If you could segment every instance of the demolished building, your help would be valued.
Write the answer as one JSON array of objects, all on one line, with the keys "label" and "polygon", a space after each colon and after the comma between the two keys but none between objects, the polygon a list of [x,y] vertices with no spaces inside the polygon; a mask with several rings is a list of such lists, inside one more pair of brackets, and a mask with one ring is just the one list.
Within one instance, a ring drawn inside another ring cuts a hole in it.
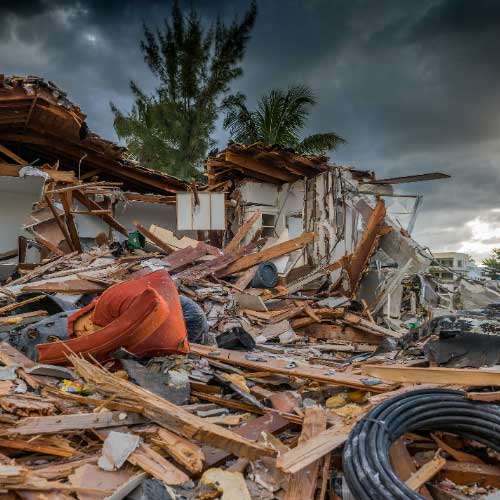
[{"label": "demolished building", "polygon": [[85,124],[85,115],[53,84],[36,77],[0,77],[1,273],[0,299],[0,489],[7,498],[66,500],[78,498],[278,499],[293,500],[336,498],[477,498],[500,489],[499,395],[500,371],[477,368],[497,364],[498,291],[462,279],[455,289],[439,283],[426,271],[434,257],[411,237],[421,197],[412,196],[406,224],[391,212],[390,199],[402,199],[395,189],[400,183],[445,179],[444,173],[377,179],[374,172],[334,165],[325,156],[303,156],[281,146],[231,144],[206,160],[206,184],[190,184],[127,159],[124,149],[93,134]]}]

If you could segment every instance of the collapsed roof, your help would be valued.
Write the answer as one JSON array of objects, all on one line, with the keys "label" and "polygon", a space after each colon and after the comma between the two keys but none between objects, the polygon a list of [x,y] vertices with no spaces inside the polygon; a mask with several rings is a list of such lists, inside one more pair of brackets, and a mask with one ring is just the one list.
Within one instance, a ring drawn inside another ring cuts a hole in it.
[{"label": "collapsed roof", "polygon": [[64,92],[51,82],[35,76],[19,77],[15,76],[9,77],[0,74],[0,144],[6,146],[28,162],[54,163],[59,160],[60,170],[72,170],[83,180],[99,175],[100,180],[124,182],[124,190],[162,194],[170,194],[186,190],[187,184],[183,181],[167,174],[139,166],[137,162],[128,160],[124,156],[125,148],[103,138],[87,129],[86,116],[81,109],[69,100]]},{"label": "collapsed roof", "polygon": [[[304,155],[298,154],[291,149],[278,145],[269,145],[259,142],[249,145],[244,145],[230,142],[226,149],[209,157],[206,162],[206,167],[209,185],[214,185],[228,181],[253,180],[274,184],[292,183],[305,178],[310,178],[327,171],[331,166],[328,162],[328,157],[321,155]],[[348,169],[353,171],[353,178],[373,178],[373,173]]]}]

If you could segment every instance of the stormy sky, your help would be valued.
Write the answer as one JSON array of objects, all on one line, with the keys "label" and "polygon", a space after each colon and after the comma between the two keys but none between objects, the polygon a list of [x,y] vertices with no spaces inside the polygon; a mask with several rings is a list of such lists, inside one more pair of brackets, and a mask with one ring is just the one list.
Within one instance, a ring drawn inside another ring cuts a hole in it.
[{"label": "stormy sky", "polygon": [[[495,246],[500,246],[500,61],[500,1],[491,0],[259,0],[259,15],[243,65],[244,74],[231,88],[246,93],[251,106],[260,95],[274,87],[285,87],[293,83],[308,83],[319,101],[312,113],[307,132],[335,131],[347,139],[349,143],[331,155],[333,163],[375,170],[380,177],[439,171],[453,175],[451,180],[402,185],[397,192],[424,193],[424,201],[414,234],[418,241],[435,251],[450,250],[469,252],[479,261]],[[90,128],[109,139],[116,140],[109,100],[126,112],[133,103],[127,82],[132,79],[148,92],[156,86],[139,49],[143,21],[155,27],[170,10],[170,1],[104,0],[28,0],[0,1],[0,72],[10,75],[38,75],[57,83],[87,114]],[[247,0],[185,0],[185,6],[192,4],[210,24],[219,14],[229,21],[249,4]],[[219,126],[215,136],[222,149],[228,136]]]}]

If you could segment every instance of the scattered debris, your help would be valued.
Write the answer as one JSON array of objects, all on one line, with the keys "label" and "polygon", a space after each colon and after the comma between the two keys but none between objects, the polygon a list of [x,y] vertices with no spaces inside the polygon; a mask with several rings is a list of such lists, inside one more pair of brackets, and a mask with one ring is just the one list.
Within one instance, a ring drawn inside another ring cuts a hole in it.
[{"label": "scattered debris", "polygon": [[3,204],[16,197],[15,214],[0,215],[0,463],[0,489],[27,499],[175,499],[241,498],[298,500],[336,498],[480,498],[500,490],[500,443],[498,438],[500,391],[500,290],[492,283],[471,282],[462,277],[446,284],[427,271],[434,257],[410,237],[421,197],[410,198],[415,207],[405,215],[393,210],[394,201],[407,196],[393,191],[401,183],[443,179],[439,173],[376,180],[375,173],[332,165],[325,156],[304,156],[278,146],[230,144],[206,160],[207,185],[189,184],[126,159],[124,150],[88,131],[83,113],[53,84],[36,77],[0,76],[0,172]]}]

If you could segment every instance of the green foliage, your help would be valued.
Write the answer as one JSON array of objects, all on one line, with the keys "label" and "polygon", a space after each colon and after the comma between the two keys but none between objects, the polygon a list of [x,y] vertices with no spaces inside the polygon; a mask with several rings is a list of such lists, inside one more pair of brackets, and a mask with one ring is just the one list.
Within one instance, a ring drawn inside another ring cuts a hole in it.
[{"label": "green foliage", "polygon": [[488,276],[492,279],[498,279],[500,276],[500,248],[493,248],[491,256],[483,260],[482,263],[486,268],[486,272]]},{"label": "green foliage", "polygon": [[221,98],[230,91],[230,82],[242,74],[241,62],[256,18],[257,8],[254,0],[240,22],[234,21],[227,26],[218,19],[215,26],[205,30],[199,16],[192,8],[188,16],[184,16],[177,0],[173,4],[170,20],[165,18],[163,30],[152,31],[144,25],[144,39],[141,43],[144,58],[150,69],[160,82],[153,96],[145,95],[134,82],[129,83],[136,102],[129,114],[124,114],[111,102],[111,108],[115,116],[114,126],[119,137],[125,140],[131,153],[147,167],[158,169],[188,180],[200,174],[207,151],[215,144],[211,138],[218,113],[218,104]]},{"label": "green foliage", "polygon": [[309,87],[305,85],[293,85],[288,88],[286,92],[280,89],[274,89],[267,95],[262,96],[257,105],[257,109],[252,111],[247,108],[245,96],[240,93],[226,98],[223,103],[226,114],[224,122],[224,127],[229,130],[232,138],[239,143],[249,144],[259,141],[269,144],[278,144],[292,148],[302,154],[323,154],[338,147],[346,142],[343,138],[333,132],[314,134],[301,139],[300,134],[306,125],[311,107],[317,104],[314,95]]}]

